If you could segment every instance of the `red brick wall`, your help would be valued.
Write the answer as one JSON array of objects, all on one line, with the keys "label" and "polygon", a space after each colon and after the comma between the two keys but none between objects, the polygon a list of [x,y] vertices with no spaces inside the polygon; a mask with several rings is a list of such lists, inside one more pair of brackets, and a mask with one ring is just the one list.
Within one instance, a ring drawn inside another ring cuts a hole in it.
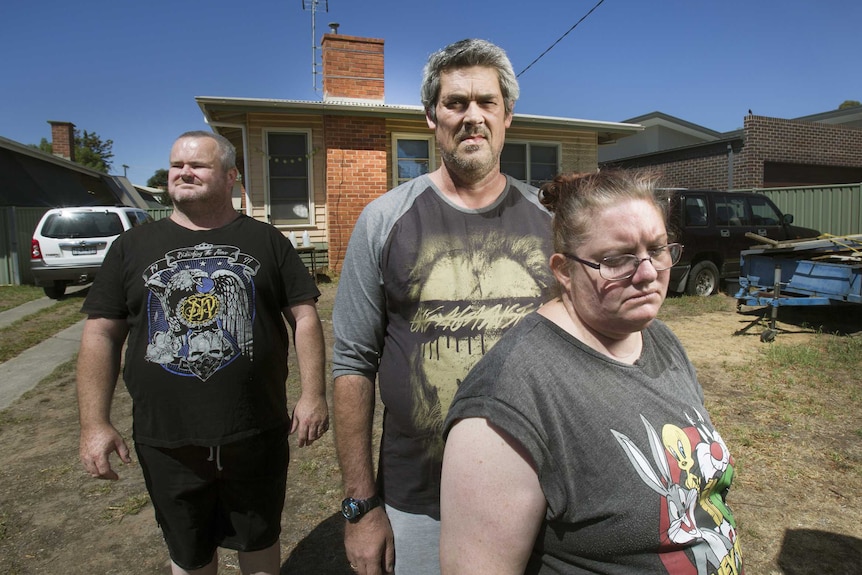
[{"label": "red brick wall", "polygon": [[384,101],[384,40],[332,34],[324,34],[322,41],[322,59],[324,99],[335,98],[345,98]]},{"label": "red brick wall", "polygon": [[349,238],[360,212],[370,201],[386,192],[388,188],[386,138],[386,124],[384,119],[340,116],[325,116],[324,121],[325,132],[327,205],[329,230],[329,265],[336,272],[340,271]]},{"label": "red brick wall", "polygon": [[[662,184],[668,187],[684,187],[698,189],[719,189],[727,187],[728,175],[728,157],[726,151],[724,154],[667,162],[656,166],[662,174]],[[734,158],[734,164],[736,165],[738,158]],[[733,187],[738,187],[735,182]]]},{"label": "red brick wall", "polygon": [[862,130],[820,123],[795,122],[791,120],[758,116],[747,116],[744,123],[745,137],[745,146],[742,152],[742,161],[736,165],[734,186],[740,188],[763,187],[764,162],[776,162],[811,165],[832,166],[862,167]]},{"label": "red brick wall", "polygon": [[[771,162],[815,166],[828,166],[862,168],[862,130],[820,123],[800,122],[776,118],[748,115],[745,119],[742,139],[733,140],[733,189],[764,187],[764,165]],[[665,186],[672,187],[723,189],[728,187],[728,142],[719,142],[656,154],[618,163],[619,165],[633,167],[654,166],[662,172]]]},{"label": "red brick wall", "polygon": [[51,126],[52,138],[52,154],[75,162],[74,147],[74,132],[75,124],[68,122],[48,121]]}]

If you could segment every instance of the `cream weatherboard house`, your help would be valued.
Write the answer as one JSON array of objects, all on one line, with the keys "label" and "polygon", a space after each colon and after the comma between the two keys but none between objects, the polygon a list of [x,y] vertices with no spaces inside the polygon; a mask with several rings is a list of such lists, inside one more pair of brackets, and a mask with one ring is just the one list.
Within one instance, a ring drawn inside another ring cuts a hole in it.
[{"label": "cream weatherboard house", "polygon": [[[329,33],[322,37],[323,101],[313,101],[243,98],[200,97],[195,98],[211,128],[231,140],[236,146],[244,190],[241,209],[254,218],[272,223],[285,233],[300,238],[305,234],[317,249],[317,266],[339,271],[354,223],[365,205],[399,183],[437,168],[438,160],[434,139],[420,106],[389,105],[384,102],[384,40]],[[586,171],[598,168],[598,147],[642,130],[641,126],[633,124],[516,114],[507,135],[502,157],[503,171],[519,179],[539,184],[561,171]]]}]

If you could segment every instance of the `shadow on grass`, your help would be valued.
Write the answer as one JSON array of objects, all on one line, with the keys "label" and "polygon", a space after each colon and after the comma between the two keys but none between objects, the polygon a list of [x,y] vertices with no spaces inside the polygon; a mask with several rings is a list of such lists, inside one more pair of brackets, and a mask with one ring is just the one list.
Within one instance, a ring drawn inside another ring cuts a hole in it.
[{"label": "shadow on grass", "polygon": [[346,556],[343,543],[344,519],[340,513],[335,513],[320,524],[300,542],[296,546],[283,564],[280,571],[281,575],[354,575]]},{"label": "shadow on grass", "polygon": [[[820,332],[843,336],[854,334],[862,330],[862,304],[848,303],[839,303],[832,305],[778,306],[776,320],[784,325],[784,331],[790,331],[786,328],[791,325],[799,330],[791,330],[795,333],[812,332]],[[765,325],[769,324],[772,316],[772,306],[757,308],[745,307],[738,313],[742,316],[750,318],[752,324],[758,324]]]},{"label": "shadow on grass", "polygon": [[785,575],[854,575],[859,573],[862,565],[862,539],[824,531],[804,529],[786,530],[777,562]]}]

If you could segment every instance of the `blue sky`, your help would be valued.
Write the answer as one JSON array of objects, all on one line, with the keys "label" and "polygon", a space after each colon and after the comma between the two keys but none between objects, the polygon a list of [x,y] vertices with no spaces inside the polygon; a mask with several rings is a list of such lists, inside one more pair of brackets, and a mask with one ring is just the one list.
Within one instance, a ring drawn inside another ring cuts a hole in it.
[{"label": "blue sky", "polygon": [[[386,103],[418,105],[421,69],[430,52],[464,37],[483,37],[505,47],[518,74],[568,30],[599,0],[498,0],[490,3],[459,0],[328,0],[318,0],[315,39],[311,33],[312,14],[300,0],[144,0],[87,0],[80,2],[41,0],[37,2],[6,2],[1,12],[0,135],[27,145],[51,138],[48,120],[69,121],[114,143],[113,173],[122,174],[125,163],[129,179],[142,185],[158,168],[166,168],[170,145],[178,134],[189,129],[207,129],[194,97],[207,96],[319,100],[312,77],[312,50],[332,21],[341,23],[339,33],[385,39]],[[618,122],[656,110],[723,132],[739,128],[749,108],[760,115],[790,118],[836,109],[844,100],[862,100],[858,31],[862,16],[862,3],[852,0],[651,0],[605,0],[592,14],[520,77],[522,95],[515,112]]]}]

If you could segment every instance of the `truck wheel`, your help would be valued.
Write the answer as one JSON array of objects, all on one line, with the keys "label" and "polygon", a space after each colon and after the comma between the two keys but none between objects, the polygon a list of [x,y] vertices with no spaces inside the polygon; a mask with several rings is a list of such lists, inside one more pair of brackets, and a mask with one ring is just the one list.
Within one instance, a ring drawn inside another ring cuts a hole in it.
[{"label": "truck wheel", "polygon": [[50,285],[42,287],[46,295],[46,296],[52,299],[60,299],[64,294],[66,290],[66,282],[62,281],[55,281]]},{"label": "truck wheel", "polygon": [[690,295],[705,296],[713,295],[718,289],[720,280],[718,269],[713,262],[704,259],[693,266],[689,275],[686,287],[686,293]]}]

